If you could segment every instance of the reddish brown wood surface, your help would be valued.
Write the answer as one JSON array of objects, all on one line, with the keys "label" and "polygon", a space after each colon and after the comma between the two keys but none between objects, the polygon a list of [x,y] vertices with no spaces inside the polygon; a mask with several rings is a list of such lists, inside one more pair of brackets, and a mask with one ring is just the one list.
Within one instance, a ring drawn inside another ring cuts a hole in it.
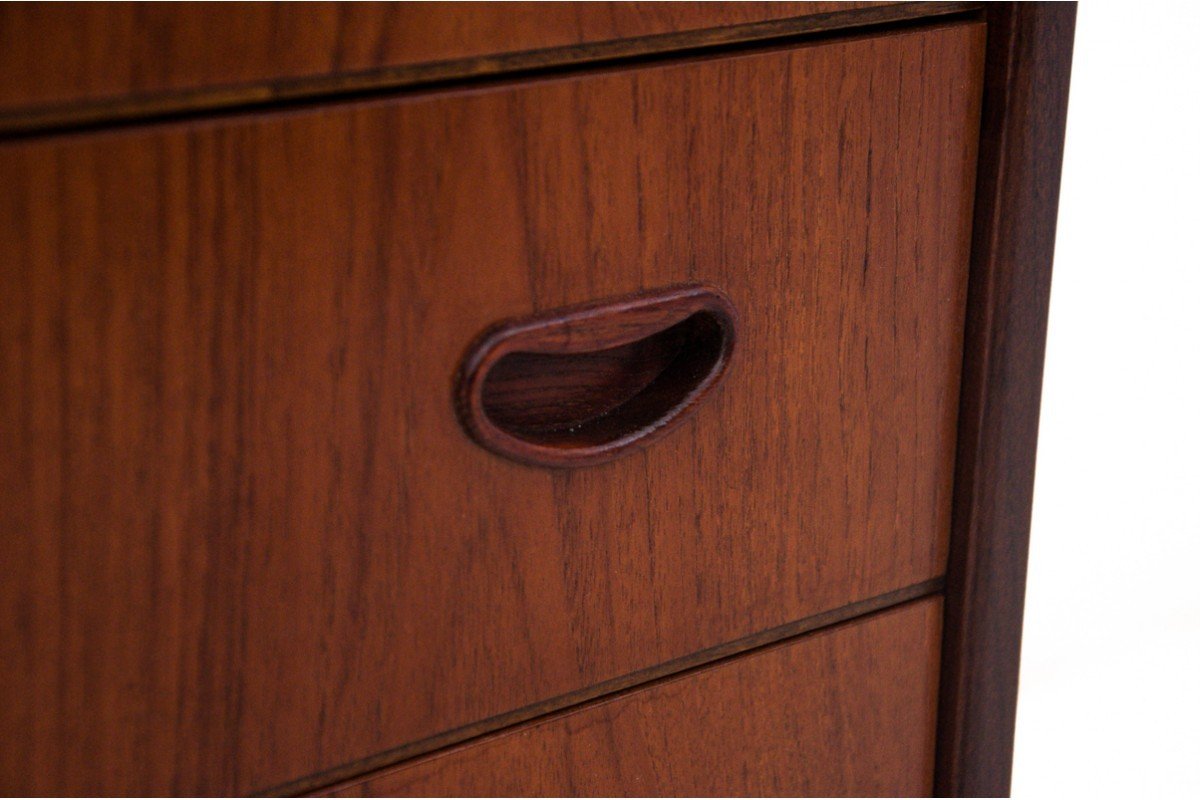
[{"label": "reddish brown wood surface", "polygon": [[[8,143],[0,147],[0,274],[8,308],[0,320],[0,523],[0,641],[0,788],[9,793],[240,792],[314,784],[414,752],[609,679],[940,575],[946,555],[983,40],[979,23],[770,52],[352,106]],[[454,372],[473,335],[495,320],[688,280],[722,287],[742,314],[738,358],[722,384],[684,425],[639,455],[567,474],[512,464],[481,449],[460,430],[452,401]]]},{"label": "reddish brown wood surface", "polygon": [[1015,723],[1023,609],[1045,340],[1076,7],[1074,3],[995,3],[988,7],[987,74],[971,268],[971,281],[954,508],[954,529],[947,589],[946,638],[939,733],[937,792],[952,796],[1003,796],[1009,793]]},{"label": "reddish brown wood surface", "polygon": [[792,18],[815,17],[898,3],[846,2],[438,3],[244,3],[213,5],[194,3],[5,3],[0,8],[0,108],[51,105],[90,100],[344,74],[382,68],[489,57],[534,50],[586,46],[616,40],[663,35]]},{"label": "reddish brown wood surface", "polygon": [[928,796],[932,787],[941,601],[931,598],[767,649],[451,749],[331,791],[338,796]]},{"label": "reddish brown wood surface", "polygon": [[764,42],[795,42],[798,38],[977,13],[980,2],[588,3],[339,4],[228,4],[204,6],[140,3],[72,6],[0,5],[0,61],[13,102],[0,101],[0,137],[19,138],[52,131],[81,130],[137,121],[189,118],[218,110],[253,110],[355,97],[384,96],[405,88],[440,86],[502,74],[532,75],[682,52],[718,52],[724,48]]}]

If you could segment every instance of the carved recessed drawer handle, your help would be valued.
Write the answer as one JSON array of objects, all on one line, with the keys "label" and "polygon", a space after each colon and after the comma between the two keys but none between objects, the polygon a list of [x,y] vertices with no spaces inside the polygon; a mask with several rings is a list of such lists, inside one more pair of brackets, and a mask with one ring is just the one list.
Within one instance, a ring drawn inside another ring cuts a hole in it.
[{"label": "carved recessed drawer handle", "polygon": [[563,309],[498,324],[484,332],[470,347],[460,369],[456,391],[457,411],[464,427],[478,444],[500,455],[530,464],[563,467],[588,465],[610,460],[667,432],[693,409],[725,373],[735,340],[737,314],[727,296],[712,287],[682,286]]}]

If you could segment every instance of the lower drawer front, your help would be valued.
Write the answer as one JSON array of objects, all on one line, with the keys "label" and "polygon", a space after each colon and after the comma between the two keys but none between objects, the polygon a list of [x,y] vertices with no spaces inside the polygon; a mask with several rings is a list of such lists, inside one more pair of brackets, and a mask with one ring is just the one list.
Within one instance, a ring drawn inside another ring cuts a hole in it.
[{"label": "lower drawer front", "polygon": [[747,655],[412,762],[361,781],[335,788],[330,794],[347,796],[696,795],[930,795],[932,780],[941,608],[941,598],[926,598],[889,611]]}]

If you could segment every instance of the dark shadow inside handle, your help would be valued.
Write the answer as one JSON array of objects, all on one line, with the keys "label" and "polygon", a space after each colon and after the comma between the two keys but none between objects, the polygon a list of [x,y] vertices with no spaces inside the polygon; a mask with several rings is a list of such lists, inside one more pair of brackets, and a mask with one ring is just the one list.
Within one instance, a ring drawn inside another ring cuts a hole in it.
[{"label": "dark shadow inside handle", "polygon": [[493,424],[510,435],[545,446],[562,448],[602,445],[669,419],[713,370],[721,358],[725,333],[715,314],[701,310],[676,324],[633,343],[602,350],[568,354],[527,352],[513,352],[500,359],[485,377],[482,389],[483,410]]}]

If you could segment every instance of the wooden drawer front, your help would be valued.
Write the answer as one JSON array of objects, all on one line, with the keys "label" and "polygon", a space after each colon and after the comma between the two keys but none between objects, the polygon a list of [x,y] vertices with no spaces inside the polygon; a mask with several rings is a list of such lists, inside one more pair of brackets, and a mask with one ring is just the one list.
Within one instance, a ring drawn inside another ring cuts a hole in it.
[{"label": "wooden drawer front", "polygon": [[932,790],[941,600],[926,599],[886,612],[562,714],[413,762],[329,792],[340,796],[929,796]]},{"label": "wooden drawer front", "polygon": [[[330,3],[243,3],[224,8],[168,4],[153,6],[129,3],[51,5],[0,4],[0,128],[6,111],[83,102],[134,103],[147,112],[162,107],[152,100],[157,93],[183,92],[183,104],[201,102],[208,91],[219,101],[257,100],[305,92],[306,85],[325,91],[491,71],[498,67],[535,66],[557,60],[586,60],[656,48],[652,40],[685,34],[692,45],[738,40],[725,26],[782,24],[790,31],[822,30],[848,23],[866,24],[902,19],[918,13],[888,2],[738,2],[544,3],[523,2],[502,4]],[[568,50],[550,59],[547,49]],[[919,13],[939,13],[927,4]]]},{"label": "wooden drawer front", "polygon": [[[23,793],[214,793],[265,790],[734,640],[939,576],[945,562],[984,27],[974,23],[750,55],[312,110],[10,143],[0,147],[0,276],[3,280],[0,498],[1,634],[17,648],[0,660],[3,789]],[[647,449],[600,467],[565,472],[519,466],[479,449],[460,429],[451,400],[455,369],[470,340],[497,319],[694,279],[724,289],[742,314],[739,346],[725,381],[683,427]]]}]

